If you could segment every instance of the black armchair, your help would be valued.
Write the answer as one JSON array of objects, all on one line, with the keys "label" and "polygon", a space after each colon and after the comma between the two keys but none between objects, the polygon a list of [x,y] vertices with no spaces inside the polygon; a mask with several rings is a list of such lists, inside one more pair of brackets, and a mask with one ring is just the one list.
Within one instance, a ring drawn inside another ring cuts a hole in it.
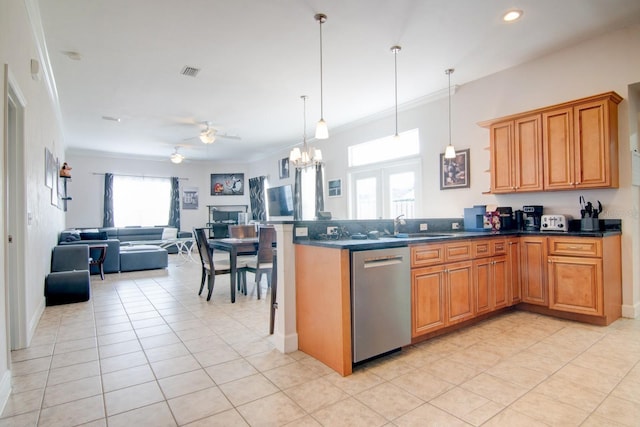
[{"label": "black armchair", "polygon": [[44,292],[47,306],[87,301],[90,297],[89,253],[89,249],[88,245],[60,245],[53,248],[51,264],[51,272],[46,276]]}]

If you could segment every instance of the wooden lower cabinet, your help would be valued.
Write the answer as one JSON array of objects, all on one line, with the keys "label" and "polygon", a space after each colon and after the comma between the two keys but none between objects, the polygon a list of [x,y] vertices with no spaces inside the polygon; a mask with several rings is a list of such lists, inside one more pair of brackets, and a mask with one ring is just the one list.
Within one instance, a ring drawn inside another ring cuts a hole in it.
[{"label": "wooden lower cabinet", "polygon": [[576,317],[576,320],[592,319],[593,323],[607,325],[621,316],[621,258],[620,235],[601,238],[563,237],[549,237],[548,275],[549,295],[549,308],[564,313],[590,316]]},{"label": "wooden lower cabinet", "polygon": [[509,270],[506,256],[500,256],[473,260],[473,277],[475,281],[475,289],[476,297],[475,304],[476,314],[480,314],[496,310],[510,305],[509,300],[510,293],[508,287],[509,281],[508,276]]},{"label": "wooden lower cabinet", "polygon": [[550,296],[549,308],[570,312],[594,315],[603,315],[603,305],[602,260],[598,258],[589,258],[548,256],[548,272]]},{"label": "wooden lower cabinet", "polygon": [[521,298],[522,292],[521,293],[520,254],[520,238],[518,237],[507,238],[507,257],[508,279],[508,305],[513,305],[521,302]]},{"label": "wooden lower cabinet", "polygon": [[412,272],[412,336],[416,337],[469,319],[474,317],[472,267],[471,261],[459,262],[415,269]]},{"label": "wooden lower cabinet", "polygon": [[522,302],[548,307],[547,276],[547,237],[526,236],[520,238],[520,274],[522,298]]}]

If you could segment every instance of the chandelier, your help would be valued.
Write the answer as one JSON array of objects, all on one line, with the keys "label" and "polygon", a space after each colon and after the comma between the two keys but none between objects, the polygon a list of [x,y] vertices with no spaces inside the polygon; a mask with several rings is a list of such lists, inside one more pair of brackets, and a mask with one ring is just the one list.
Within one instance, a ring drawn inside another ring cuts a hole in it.
[{"label": "chandelier", "polygon": [[302,149],[295,147],[290,151],[289,160],[291,165],[297,168],[305,168],[310,166],[314,166],[322,162],[322,155],[320,149],[315,149],[308,145],[306,131],[306,101],[309,96],[304,95],[300,96],[303,101],[303,142]]}]

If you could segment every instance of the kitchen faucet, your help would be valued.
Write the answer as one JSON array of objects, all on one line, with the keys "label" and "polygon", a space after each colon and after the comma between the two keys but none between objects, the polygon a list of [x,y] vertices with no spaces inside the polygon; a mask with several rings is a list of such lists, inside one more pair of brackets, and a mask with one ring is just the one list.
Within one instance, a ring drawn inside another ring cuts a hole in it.
[{"label": "kitchen faucet", "polygon": [[404,215],[406,214],[399,214],[394,220],[394,235],[397,235],[398,233],[398,229],[400,225],[404,225],[407,223],[406,222],[402,217],[406,216]]}]

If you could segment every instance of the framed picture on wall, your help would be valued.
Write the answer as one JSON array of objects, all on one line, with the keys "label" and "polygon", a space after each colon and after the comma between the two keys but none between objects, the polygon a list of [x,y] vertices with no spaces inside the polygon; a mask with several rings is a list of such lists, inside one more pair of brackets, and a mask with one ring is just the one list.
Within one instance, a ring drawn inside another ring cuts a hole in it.
[{"label": "framed picture on wall", "polygon": [[199,191],[197,187],[184,187],[183,190],[182,205],[182,209],[189,210],[197,210],[199,203],[199,194],[198,196]]},{"label": "framed picture on wall", "polygon": [[279,164],[279,177],[280,179],[284,179],[289,178],[290,174],[290,169],[289,158],[288,157],[280,159]]},{"label": "framed picture on wall", "polygon": [[328,180],[328,197],[339,197],[342,195],[341,180],[342,179],[331,179],[333,180]]},{"label": "framed picture on wall", "polygon": [[461,188],[470,188],[469,160],[470,150],[466,149],[467,150],[456,151],[456,157],[452,159],[445,159],[443,153],[440,154],[440,189],[443,190]]},{"label": "framed picture on wall", "polygon": [[244,195],[244,173],[232,173],[230,174],[211,174],[211,196],[228,195]]}]

